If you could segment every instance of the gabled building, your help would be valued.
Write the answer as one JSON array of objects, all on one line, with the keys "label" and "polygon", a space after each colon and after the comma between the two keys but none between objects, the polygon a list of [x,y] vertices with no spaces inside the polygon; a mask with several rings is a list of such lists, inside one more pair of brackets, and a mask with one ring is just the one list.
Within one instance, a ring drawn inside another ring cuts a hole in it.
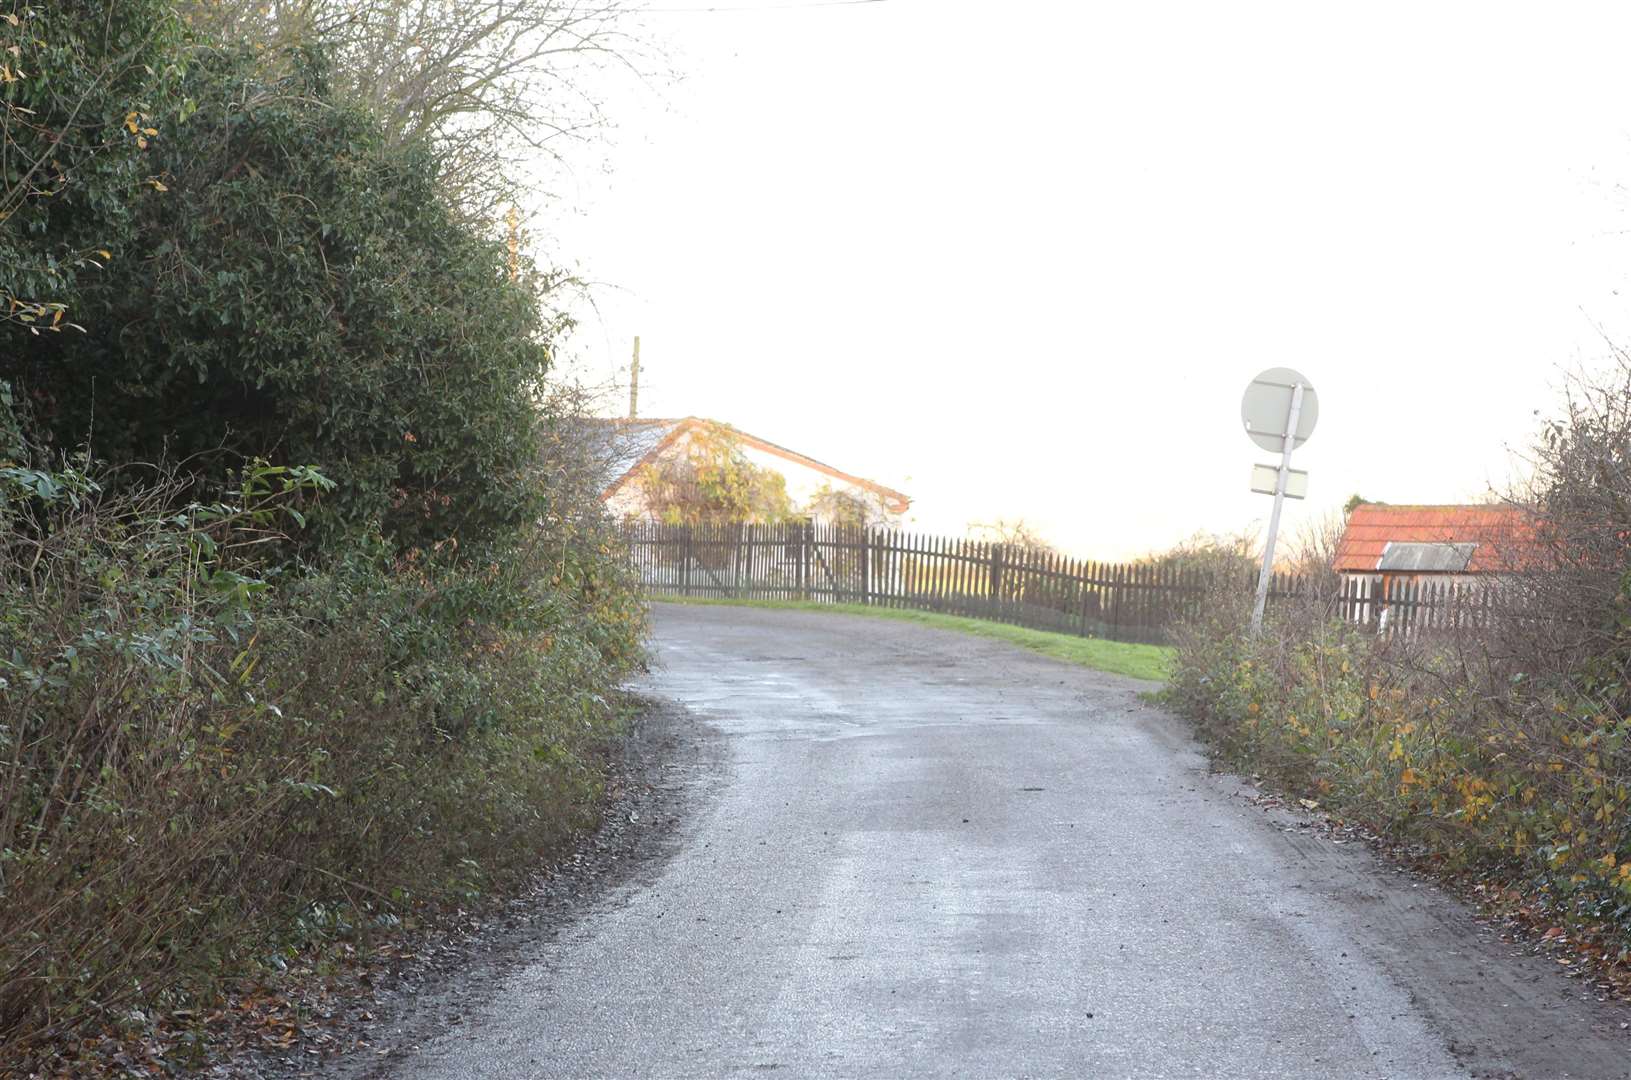
[{"label": "gabled building", "polygon": [[838,493],[867,505],[870,521],[893,524],[912,504],[907,495],[863,477],[842,470],[762,438],[705,418],[689,417],[679,419],[616,419],[592,421],[592,433],[606,471],[601,500],[616,517],[633,518],[646,517],[648,510],[641,486],[648,467],[688,454],[692,441],[726,434],[737,451],[754,465],[781,474],[791,503],[822,524],[822,493]]}]

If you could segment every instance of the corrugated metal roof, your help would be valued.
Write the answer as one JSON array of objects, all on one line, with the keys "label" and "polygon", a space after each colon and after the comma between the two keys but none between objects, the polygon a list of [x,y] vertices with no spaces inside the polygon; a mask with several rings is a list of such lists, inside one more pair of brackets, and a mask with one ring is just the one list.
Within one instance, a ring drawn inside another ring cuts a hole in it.
[{"label": "corrugated metal roof", "polygon": [[1396,572],[1466,572],[1478,545],[1475,543],[1440,543],[1388,542],[1376,566],[1377,571]]},{"label": "corrugated metal roof", "polygon": [[1375,572],[1389,544],[1475,544],[1476,549],[1465,569],[1469,572],[1499,572],[1513,569],[1533,557],[1533,525],[1518,507],[1477,505],[1424,506],[1361,504],[1351,511],[1333,563],[1335,570],[1358,573]]},{"label": "corrugated metal roof", "polygon": [[579,429],[582,438],[588,441],[590,451],[601,470],[601,488],[607,487],[626,474],[650,452],[683,421],[678,419],[620,419],[606,420],[597,418],[586,421]]}]

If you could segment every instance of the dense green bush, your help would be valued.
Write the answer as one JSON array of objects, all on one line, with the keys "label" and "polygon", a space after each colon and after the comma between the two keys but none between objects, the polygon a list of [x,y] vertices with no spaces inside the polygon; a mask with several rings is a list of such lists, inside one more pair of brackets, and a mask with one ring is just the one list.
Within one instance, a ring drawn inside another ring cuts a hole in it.
[{"label": "dense green bush", "polygon": [[377,529],[401,550],[448,540],[483,543],[541,514],[542,494],[527,476],[539,450],[535,430],[553,325],[536,299],[548,282],[530,274],[511,282],[503,246],[463,226],[438,189],[436,157],[427,146],[389,144],[376,117],[330,93],[321,55],[302,53],[293,65],[268,66],[255,53],[196,47],[173,96],[196,104],[147,149],[147,165],[165,190],[141,201],[115,273],[80,281],[74,310],[85,334],[58,335],[0,359],[0,369],[37,401],[39,416],[61,448],[89,442],[97,455],[112,461],[182,461],[201,476],[218,475],[222,462],[256,455],[278,463],[319,461],[338,484],[310,538],[322,541],[347,528]]},{"label": "dense green bush", "polygon": [[60,332],[78,318],[76,284],[122,252],[133,233],[135,214],[143,196],[154,193],[147,153],[159,135],[157,114],[170,108],[171,88],[180,74],[176,47],[181,32],[166,0],[52,0],[25,2],[0,13],[0,223],[0,338],[8,350],[21,349],[43,329]]}]

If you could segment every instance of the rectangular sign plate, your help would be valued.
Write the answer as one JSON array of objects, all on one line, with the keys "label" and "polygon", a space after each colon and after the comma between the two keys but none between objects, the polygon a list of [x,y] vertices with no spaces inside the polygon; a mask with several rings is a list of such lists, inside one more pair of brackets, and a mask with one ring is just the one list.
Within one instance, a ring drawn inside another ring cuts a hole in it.
[{"label": "rectangular sign plate", "polygon": [[[1251,477],[1251,492],[1274,495],[1278,474],[1278,466],[1257,464],[1253,466]],[[1306,498],[1308,488],[1307,471],[1292,469],[1288,471],[1286,494],[1287,498],[1302,499]]]}]

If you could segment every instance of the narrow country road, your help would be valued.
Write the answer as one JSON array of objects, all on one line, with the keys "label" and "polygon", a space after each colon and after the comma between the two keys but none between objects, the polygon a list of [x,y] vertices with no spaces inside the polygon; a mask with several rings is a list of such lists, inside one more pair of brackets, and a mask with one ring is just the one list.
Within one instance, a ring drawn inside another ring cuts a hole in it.
[{"label": "narrow country road", "polygon": [[485,992],[461,1003],[459,1023],[424,1031],[365,1075],[409,1080],[568,1077],[1509,1077],[1605,1077],[1631,1074],[1624,1009],[1591,1001],[1546,958],[1521,956],[1430,885],[1247,800],[1238,779],[1212,773],[1182,724],[1137,696],[1147,685],[1054,662],[999,643],[882,619],[801,612],[657,605],[654,616],[659,662],[645,689],[686,706],[716,751],[688,780],[690,800],[664,861],[600,899]]}]

